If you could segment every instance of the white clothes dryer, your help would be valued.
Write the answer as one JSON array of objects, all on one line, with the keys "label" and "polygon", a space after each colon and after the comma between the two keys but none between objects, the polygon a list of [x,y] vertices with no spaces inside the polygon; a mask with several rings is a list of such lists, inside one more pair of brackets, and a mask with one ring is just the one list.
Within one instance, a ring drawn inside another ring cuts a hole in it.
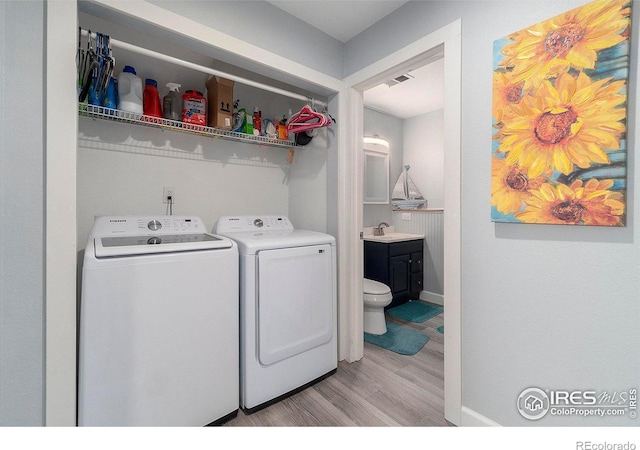
[{"label": "white clothes dryer", "polygon": [[79,325],[78,378],[78,426],[200,426],[220,423],[236,416],[239,406],[239,356],[238,251],[235,242],[227,238],[210,234],[201,218],[186,216],[102,216],[96,218],[85,249],[83,268]]},{"label": "white clothes dryer", "polygon": [[240,260],[240,407],[247,413],[255,412],[334,373],[337,368],[337,309],[336,246],[334,237],[323,233],[295,229],[286,216],[227,216],[219,219],[215,232],[237,242]]}]

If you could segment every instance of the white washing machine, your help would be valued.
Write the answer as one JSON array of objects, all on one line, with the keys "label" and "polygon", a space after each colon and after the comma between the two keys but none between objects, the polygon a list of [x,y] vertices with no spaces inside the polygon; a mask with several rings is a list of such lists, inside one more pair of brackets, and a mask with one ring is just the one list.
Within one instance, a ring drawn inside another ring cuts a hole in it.
[{"label": "white washing machine", "polygon": [[248,414],[261,409],[334,373],[337,368],[337,310],[336,249],[334,237],[323,233],[295,229],[286,216],[227,216],[219,219],[215,232],[237,241],[240,258],[240,405]]},{"label": "white washing machine", "polygon": [[96,218],[84,253],[79,327],[78,380],[78,426],[199,426],[224,422],[236,415],[239,407],[239,277],[237,245],[230,239],[208,233],[201,218],[187,216],[104,216]]}]

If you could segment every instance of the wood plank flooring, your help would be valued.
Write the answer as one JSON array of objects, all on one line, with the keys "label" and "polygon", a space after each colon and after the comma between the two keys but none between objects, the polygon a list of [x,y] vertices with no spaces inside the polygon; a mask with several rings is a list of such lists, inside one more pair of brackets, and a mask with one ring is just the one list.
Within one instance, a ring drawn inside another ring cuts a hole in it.
[{"label": "wood plank flooring", "polygon": [[423,323],[411,323],[387,314],[387,321],[427,333],[430,338],[426,345],[414,356],[400,355],[365,342],[363,359],[353,363],[340,362],[336,373],[309,388],[266,408],[249,415],[239,410],[238,416],[224,425],[231,427],[310,426],[451,426],[444,418],[443,371],[443,335],[437,332],[436,328],[443,324],[443,313]]}]

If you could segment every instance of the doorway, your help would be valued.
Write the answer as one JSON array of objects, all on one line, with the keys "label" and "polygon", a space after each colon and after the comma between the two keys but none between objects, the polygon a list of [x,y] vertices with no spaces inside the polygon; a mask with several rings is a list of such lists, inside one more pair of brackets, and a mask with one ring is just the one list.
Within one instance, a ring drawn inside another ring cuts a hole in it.
[{"label": "doorway", "polygon": [[[346,82],[351,113],[350,128],[353,132],[348,148],[359,149],[363,140],[363,123],[364,109],[363,92],[411,68],[427,64],[440,51],[444,50],[444,93],[445,97],[444,120],[444,192],[444,230],[444,288],[446,299],[444,360],[445,396],[445,419],[456,425],[461,425],[461,397],[462,384],[461,373],[461,155],[461,21],[457,20],[348,77]],[[362,309],[362,296],[356,294],[350,321],[351,360],[361,359],[363,348]],[[350,191],[350,204],[363,205],[363,195],[361,187],[363,181],[363,167],[362,158],[352,156],[349,160],[353,167],[349,168],[355,176],[356,187]],[[363,275],[363,247],[352,241],[345,244],[352,263],[353,273]],[[363,210],[358,206],[356,217],[351,222],[347,241],[354,240],[363,227]],[[352,293],[362,292],[362,276],[356,276]]]},{"label": "doorway", "polygon": [[[377,188],[387,191],[383,201],[371,202],[367,195],[373,185],[365,184],[365,201],[363,215],[364,230],[376,226],[380,223],[389,223],[398,232],[425,236],[425,242],[420,299],[443,306],[444,295],[443,289],[444,255],[443,237],[444,199],[444,126],[443,122],[444,102],[444,46],[440,45],[431,56],[419,65],[381,84],[363,92],[364,106],[364,125],[365,143],[368,136],[379,136],[388,142],[388,188],[383,187],[384,183],[373,183]],[[393,189],[393,196],[399,194],[398,185],[406,169],[418,195],[423,195],[427,201],[416,210],[412,210],[410,204],[407,211],[400,212],[396,206],[390,207],[389,194]],[[365,162],[365,180],[371,180],[367,167]],[[380,179],[377,173],[373,179]]]}]

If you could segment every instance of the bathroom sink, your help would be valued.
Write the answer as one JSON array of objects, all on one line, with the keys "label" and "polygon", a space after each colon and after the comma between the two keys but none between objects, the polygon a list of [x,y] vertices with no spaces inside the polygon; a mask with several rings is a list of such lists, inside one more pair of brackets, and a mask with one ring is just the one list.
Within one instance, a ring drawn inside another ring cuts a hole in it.
[{"label": "bathroom sink", "polygon": [[391,232],[386,234],[382,236],[364,235],[363,238],[365,240],[377,242],[388,243],[405,241],[419,239],[424,239],[424,235]]}]

